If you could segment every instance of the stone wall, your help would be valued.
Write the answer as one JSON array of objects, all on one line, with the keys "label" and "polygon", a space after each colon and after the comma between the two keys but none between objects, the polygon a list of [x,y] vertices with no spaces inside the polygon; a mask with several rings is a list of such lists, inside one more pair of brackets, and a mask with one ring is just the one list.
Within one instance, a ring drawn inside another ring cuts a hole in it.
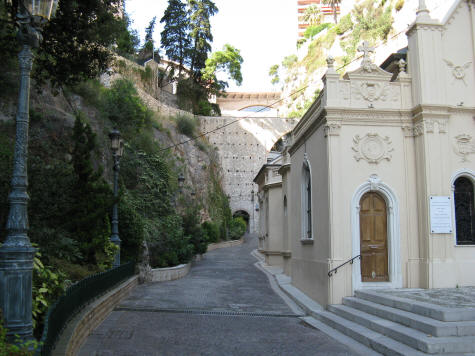
[{"label": "stone wall", "polygon": [[[277,140],[292,129],[298,121],[291,119],[273,117],[255,116],[257,117],[200,117],[200,128],[203,133],[212,132],[206,135],[211,145],[216,148],[219,156],[224,178],[223,185],[225,191],[230,197],[231,208],[233,213],[240,210],[247,212],[250,218],[250,232],[257,231],[258,222],[257,185],[252,182],[259,170],[266,161],[268,153]],[[253,198],[252,191],[255,193]]]}]

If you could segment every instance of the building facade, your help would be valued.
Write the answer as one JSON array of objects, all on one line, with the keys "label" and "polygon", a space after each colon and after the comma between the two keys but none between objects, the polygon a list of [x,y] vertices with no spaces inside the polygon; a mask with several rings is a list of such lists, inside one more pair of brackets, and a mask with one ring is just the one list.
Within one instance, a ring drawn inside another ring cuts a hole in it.
[{"label": "building facade", "polygon": [[[370,288],[436,288],[475,285],[475,228],[474,205],[475,161],[475,3],[461,0],[455,3],[442,21],[433,20],[422,0],[416,19],[407,32],[408,49],[390,57],[381,69],[370,60],[372,48],[365,43],[358,48],[364,55],[360,68],[341,76],[334,70],[332,57],[327,59],[328,69],[323,79],[325,85],[320,95],[293,130],[291,142],[284,151],[280,171],[282,176],[280,205],[273,209],[281,209],[283,218],[276,222],[284,233],[276,238],[282,241],[282,252],[289,248],[290,262],[283,270],[291,277],[293,285],[322,305],[339,304],[343,297],[353,295],[355,290]],[[335,273],[328,272],[350,260]]]}]

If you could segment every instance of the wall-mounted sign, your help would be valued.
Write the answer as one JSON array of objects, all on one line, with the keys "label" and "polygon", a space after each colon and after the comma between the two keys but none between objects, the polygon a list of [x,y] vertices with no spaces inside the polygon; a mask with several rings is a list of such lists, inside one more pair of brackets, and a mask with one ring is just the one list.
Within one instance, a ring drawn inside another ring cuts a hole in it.
[{"label": "wall-mounted sign", "polygon": [[430,217],[431,233],[436,234],[447,234],[452,233],[452,217],[451,208],[452,210],[451,198],[448,196],[430,196]]}]

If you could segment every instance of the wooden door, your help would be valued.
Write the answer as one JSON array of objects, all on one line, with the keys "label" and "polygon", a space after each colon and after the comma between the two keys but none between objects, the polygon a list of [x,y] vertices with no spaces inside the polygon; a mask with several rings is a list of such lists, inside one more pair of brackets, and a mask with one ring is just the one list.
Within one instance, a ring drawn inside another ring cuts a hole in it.
[{"label": "wooden door", "polygon": [[372,192],[368,192],[361,198],[360,205],[360,240],[361,268],[362,282],[380,282],[389,281],[388,266],[387,229],[387,212],[385,200],[378,193]]}]

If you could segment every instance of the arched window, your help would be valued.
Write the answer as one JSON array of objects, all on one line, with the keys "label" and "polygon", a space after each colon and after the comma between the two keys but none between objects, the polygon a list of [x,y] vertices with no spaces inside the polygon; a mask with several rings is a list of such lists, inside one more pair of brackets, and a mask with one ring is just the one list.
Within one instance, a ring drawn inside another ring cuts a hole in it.
[{"label": "arched window", "polygon": [[457,245],[475,245],[475,225],[474,202],[474,187],[472,181],[468,178],[463,176],[456,179],[454,183],[454,197],[455,211],[456,237]]},{"label": "arched window", "polygon": [[304,157],[304,160],[302,172],[302,205],[303,209],[301,217],[302,217],[302,239],[312,239],[312,222],[311,215],[312,217],[311,182],[310,166],[306,157]]}]

